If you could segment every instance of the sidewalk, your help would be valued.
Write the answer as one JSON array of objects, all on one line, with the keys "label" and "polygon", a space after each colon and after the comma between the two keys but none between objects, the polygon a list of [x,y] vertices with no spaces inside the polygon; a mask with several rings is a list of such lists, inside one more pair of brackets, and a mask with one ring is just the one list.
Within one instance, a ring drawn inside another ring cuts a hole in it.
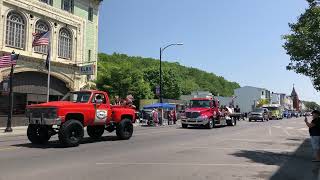
[{"label": "sidewalk", "polygon": [[5,127],[1,127],[0,130],[0,137],[4,137],[17,136],[22,136],[26,135],[27,130],[27,126],[19,126],[15,127],[12,127],[13,131],[14,132],[4,132],[6,128]]}]

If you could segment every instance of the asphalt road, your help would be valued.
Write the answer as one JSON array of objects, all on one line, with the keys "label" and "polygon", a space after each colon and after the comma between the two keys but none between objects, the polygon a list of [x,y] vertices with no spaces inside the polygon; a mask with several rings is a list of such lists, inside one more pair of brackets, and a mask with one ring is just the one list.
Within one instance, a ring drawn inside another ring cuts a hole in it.
[{"label": "asphalt road", "polygon": [[278,121],[260,122],[239,122],[236,127],[223,127],[210,130],[204,129],[183,129],[177,126],[155,128],[141,127],[136,128],[132,139],[125,141],[120,141],[111,134],[105,133],[104,139],[94,142],[87,137],[79,147],[71,148],[62,148],[57,142],[55,137],[47,146],[34,146],[30,144],[25,136],[0,138],[0,180],[22,179],[27,180],[49,180],[53,179],[70,180],[92,180],[96,179],[113,180],[203,180],[241,180],[261,179],[282,180],[288,179],[307,180],[317,179],[320,165],[311,162],[311,153],[307,131],[302,118]]}]

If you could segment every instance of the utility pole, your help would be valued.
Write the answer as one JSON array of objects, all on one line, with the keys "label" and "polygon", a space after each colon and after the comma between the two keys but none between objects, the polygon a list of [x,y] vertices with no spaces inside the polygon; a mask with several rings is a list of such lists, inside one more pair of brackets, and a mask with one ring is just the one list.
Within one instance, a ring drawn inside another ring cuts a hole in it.
[{"label": "utility pole", "polygon": [[160,72],[159,75],[160,73],[160,83],[159,81],[160,90],[159,88],[160,92],[159,95],[160,103],[163,103],[163,80],[162,75],[163,77],[162,70],[162,54],[166,48],[170,47],[171,46],[176,46],[183,45],[183,43],[173,43],[175,44],[170,44],[164,47],[165,48],[160,48],[160,64],[159,68]]},{"label": "utility pole", "polygon": [[160,85],[160,92],[159,94],[160,98],[159,96],[160,100],[160,103],[163,103],[163,99],[162,92],[163,94],[162,89],[162,48],[160,48],[160,71],[159,69],[160,73],[160,80],[159,85],[160,83],[159,87]]}]

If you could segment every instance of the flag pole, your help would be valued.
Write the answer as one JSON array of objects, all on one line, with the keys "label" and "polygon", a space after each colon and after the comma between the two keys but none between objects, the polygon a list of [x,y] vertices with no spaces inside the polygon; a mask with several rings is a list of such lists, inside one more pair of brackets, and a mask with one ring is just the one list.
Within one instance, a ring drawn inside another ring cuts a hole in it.
[{"label": "flag pole", "polygon": [[[13,80],[14,70],[14,66],[11,62],[11,69],[10,73],[9,88],[10,86],[9,95],[9,112],[7,121],[7,125],[5,131],[6,132],[11,132],[13,131],[11,126],[12,126],[13,107]],[[14,54],[14,50],[11,55]]]},{"label": "flag pole", "polygon": [[[51,61],[50,57],[51,59],[51,54],[48,54],[49,58],[48,56],[49,60],[48,58],[48,71],[47,86],[47,102],[49,102],[50,94],[50,81],[51,67]],[[51,42],[50,45],[47,47],[49,48],[48,53],[52,52],[51,51]]]}]

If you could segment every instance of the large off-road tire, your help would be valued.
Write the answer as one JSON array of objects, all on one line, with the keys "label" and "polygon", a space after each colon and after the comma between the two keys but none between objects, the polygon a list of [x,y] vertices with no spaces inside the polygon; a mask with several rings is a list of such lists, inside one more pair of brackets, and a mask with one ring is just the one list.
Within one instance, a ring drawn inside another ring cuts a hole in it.
[{"label": "large off-road tire", "polygon": [[124,119],[117,125],[116,134],[117,135],[119,139],[123,140],[127,140],[131,138],[133,133],[133,125],[130,119]]},{"label": "large off-road tire", "polygon": [[51,137],[49,134],[49,127],[45,126],[38,125],[32,124],[31,123],[28,127],[27,132],[27,136],[31,143],[36,144],[44,144],[48,142]]},{"label": "large off-road tire", "polygon": [[188,124],[182,124],[182,128],[186,128],[184,129],[188,128]]},{"label": "large off-road tire", "polygon": [[214,120],[212,119],[210,119],[208,123],[207,125],[206,123],[205,127],[208,129],[210,129],[214,128],[215,124],[214,125]]},{"label": "large off-road tire", "polygon": [[69,120],[62,124],[62,125],[60,128],[58,136],[59,137],[59,141],[64,145],[68,147],[73,147],[78,146],[80,142],[84,135],[84,130],[83,126],[81,122],[77,120]]},{"label": "large off-road tire", "polygon": [[105,130],[105,127],[100,125],[98,126],[88,126],[87,128],[87,132],[90,137],[94,139],[99,139],[103,134]]},{"label": "large off-road tire", "polygon": [[237,120],[236,119],[232,119],[226,123],[228,124],[226,125],[231,126],[236,126],[237,122]]}]

